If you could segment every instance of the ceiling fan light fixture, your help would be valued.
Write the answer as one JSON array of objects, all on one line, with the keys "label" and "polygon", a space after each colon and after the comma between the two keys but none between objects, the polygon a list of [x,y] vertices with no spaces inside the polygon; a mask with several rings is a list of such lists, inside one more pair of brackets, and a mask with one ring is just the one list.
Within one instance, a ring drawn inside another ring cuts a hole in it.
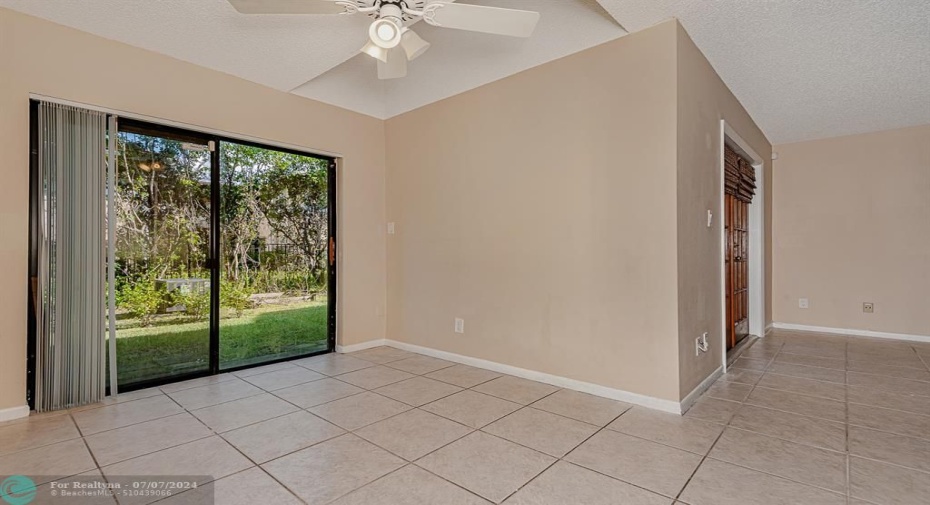
[{"label": "ceiling fan light fixture", "polygon": [[404,28],[401,39],[401,45],[406,54],[408,61],[411,61],[420,56],[430,48],[431,44],[423,39],[413,31],[407,28]]},{"label": "ceiling fan light fixture", "polygon": [[381,47],[370,41],[369,40],[361,50],[364,53],[385,63],[387,63],[388,53],[389,50]]},{"label": "ceiling fan light fixture", "polygon": [[402,30],[400,24],[389,18],[382,18],[374,21],[369,28],[369,35],[372,43],[384,49],[391,49],[398,46],[401,42]]}]

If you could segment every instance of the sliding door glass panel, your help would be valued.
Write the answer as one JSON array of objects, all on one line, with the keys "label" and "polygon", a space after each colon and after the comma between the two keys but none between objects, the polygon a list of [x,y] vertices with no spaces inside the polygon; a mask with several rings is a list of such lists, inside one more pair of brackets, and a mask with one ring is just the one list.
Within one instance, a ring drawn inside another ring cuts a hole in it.
[{"label": "sliding door glass panel", "polygon": [[329,229],[328,160],[242,144],[222,142],[220,148],[220,294],[219,369],[234,368],[328,350],[328,319],[327,278]]},{"label": "sliding door glass panel", "polygon": [[176,377],[209,371],[210,327],[210,275],[206,263],[210,244],[211,174],[211,153],[206,145],[163,136],[157,133],[126,128],[122,124],[118,136],[118,156],[114,207],[116,220],[116,301],[117,373],[120,386],[150,382],[164,382]]}]

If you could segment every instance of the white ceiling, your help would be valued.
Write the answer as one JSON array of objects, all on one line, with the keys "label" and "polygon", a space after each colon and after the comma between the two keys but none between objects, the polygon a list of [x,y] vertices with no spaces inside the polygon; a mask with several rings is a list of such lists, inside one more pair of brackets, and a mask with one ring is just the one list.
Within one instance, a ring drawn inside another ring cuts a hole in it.
[{"label": "white ceiling", "polygon": [[381,118],[387,118],[626,34],[623,27],[635,32],[672,17],[679,18],[693,39],[774,144],[930,123],[930,3],[926,0],[529,0],[458,0],[462,2],[539,11],[543,15],[536,33],[528,40],[436,28],[419,22],[414,30],[433,44],[429,52],[410,64],[408,78],[379,82],[374,60],[359,53],[370,19],[364,16],[240,16],[225,0],[0,0],[3,6],[270,86]]}]

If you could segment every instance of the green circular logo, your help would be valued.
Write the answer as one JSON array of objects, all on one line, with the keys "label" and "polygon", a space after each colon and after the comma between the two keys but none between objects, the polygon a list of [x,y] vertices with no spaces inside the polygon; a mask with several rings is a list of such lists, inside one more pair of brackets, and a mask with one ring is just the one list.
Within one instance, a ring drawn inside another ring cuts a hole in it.
[{"label": "green circular logo", "polygon": [[34,481],[27,476],[19,475],[13,475],[5,479],[0,486],[0,498],[11,505],[25,505],[31,502],[35,499],[37,491]]}]

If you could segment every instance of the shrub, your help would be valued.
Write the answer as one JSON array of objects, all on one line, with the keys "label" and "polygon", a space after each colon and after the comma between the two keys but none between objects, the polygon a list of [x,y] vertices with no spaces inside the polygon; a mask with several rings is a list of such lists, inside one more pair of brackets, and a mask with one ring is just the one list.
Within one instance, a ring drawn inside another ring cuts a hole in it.
[{"label": "shrub", "polygon": [[236,318],[241,317],[245,309],[250,308],[252,304],[249,298],[250,294],[249,290],[242,284],[230,281],[221,284],[220,291],[220,301],[221,305],[234,311]]},{"label": "shrub", "polygon": [[135,281],[125,282],[122,287],[119,298],[121,308],[125,308],[130,314],[139,319],[141,326],[149,326],[152,322],[153,317],[163,305],[165,301],[163,292],[157,289],[153,277],[149,276],[143,276]]},{"label": "shrub", "polygon": [[205,289],[193,289],[185,292],[181,289],[177,289],[172,292],[175,303],[184,306],[185,314],[197,321],[205,319],[210,309],[210,299],[209,290]]}]

